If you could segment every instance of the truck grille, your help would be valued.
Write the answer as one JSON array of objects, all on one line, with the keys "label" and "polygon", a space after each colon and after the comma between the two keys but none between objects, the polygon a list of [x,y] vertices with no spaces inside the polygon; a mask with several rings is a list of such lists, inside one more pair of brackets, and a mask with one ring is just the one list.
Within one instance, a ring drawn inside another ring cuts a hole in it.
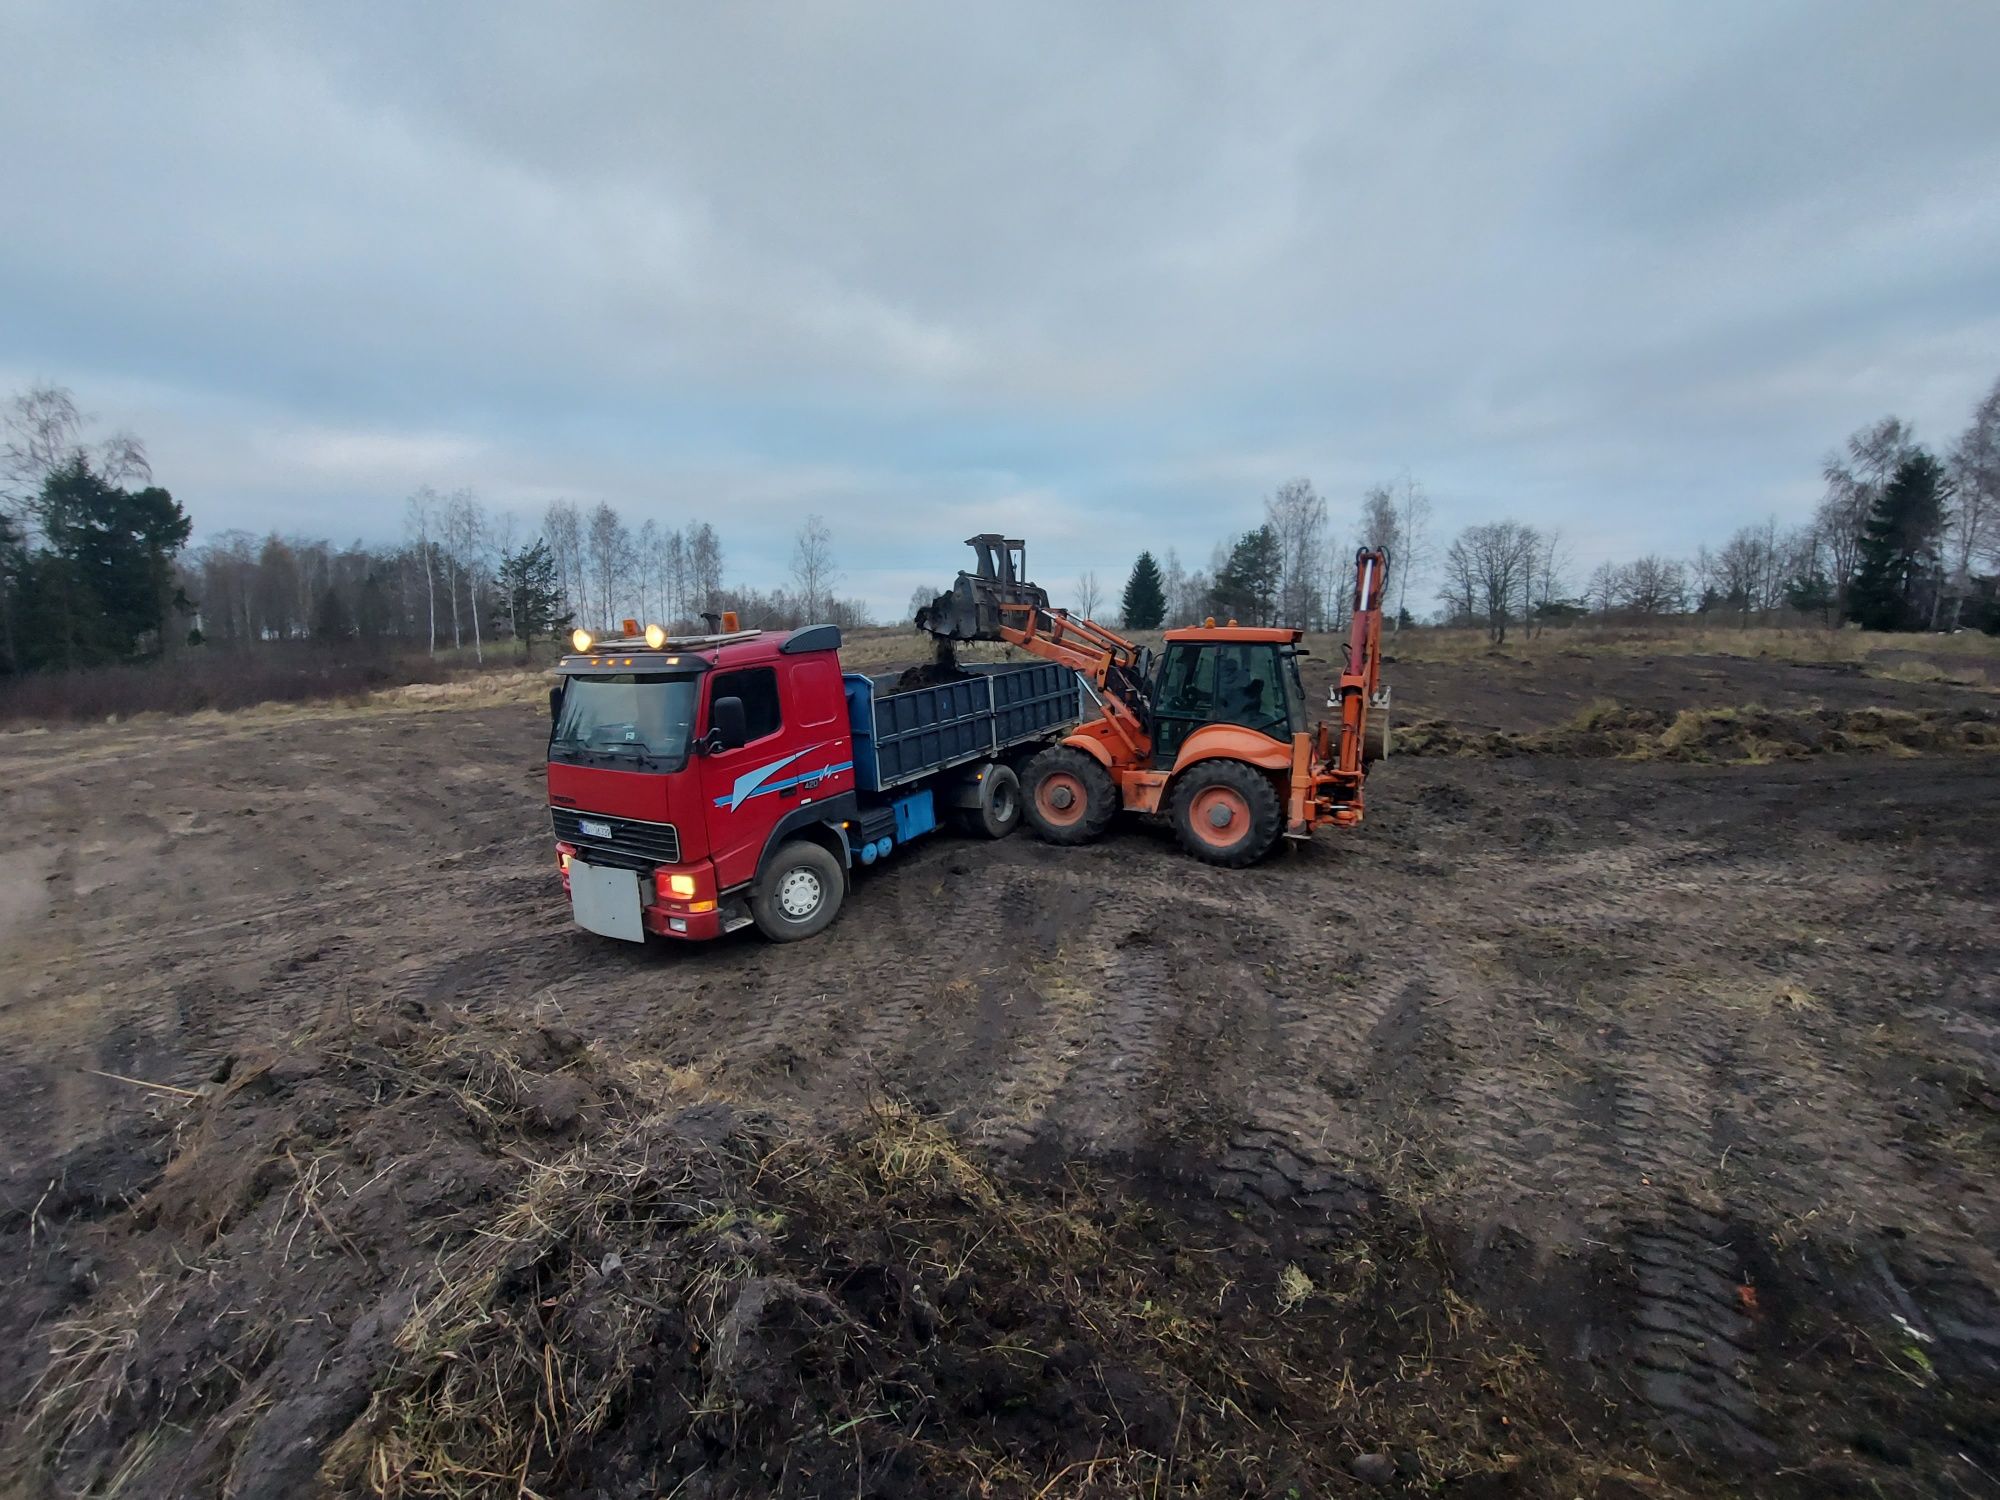
[{"label": "truck grille", "polygon": [[[677,830],[673,825],[551,807],[555,837],[576,847],[588,863],[642,870],[661,864],[679,863],[680,849]],[[608,837],[594,829],[608,828]],[[595,826],[590,832],[584,829],[585,822]]]}]

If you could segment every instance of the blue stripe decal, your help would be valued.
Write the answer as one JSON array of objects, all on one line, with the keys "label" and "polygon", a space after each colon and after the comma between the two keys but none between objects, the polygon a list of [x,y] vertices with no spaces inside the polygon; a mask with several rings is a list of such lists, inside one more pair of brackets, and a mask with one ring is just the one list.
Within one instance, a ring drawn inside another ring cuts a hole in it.
[{"label": "blue stripe decal", "polygon": [[793,788],[809,782],[815,782],[854,768],[852,760],[845,761],[779,781],[765,782],[760,778],[781,769],[800,757],[793,755],[740,779],[733,793],[713,799],[716,806],[733,810],[752,798]]}]

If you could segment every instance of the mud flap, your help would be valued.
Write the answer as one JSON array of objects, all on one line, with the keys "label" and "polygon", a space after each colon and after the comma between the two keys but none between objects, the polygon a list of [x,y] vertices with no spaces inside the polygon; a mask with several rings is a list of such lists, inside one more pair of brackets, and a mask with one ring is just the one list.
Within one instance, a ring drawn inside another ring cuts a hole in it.
[{"label": "mud flap", "polygon": [[573,858],[569,867],[573,917],[577,924],[594,933],[626,941],[645,942],[639,875],[631,870],[595,867]]}]

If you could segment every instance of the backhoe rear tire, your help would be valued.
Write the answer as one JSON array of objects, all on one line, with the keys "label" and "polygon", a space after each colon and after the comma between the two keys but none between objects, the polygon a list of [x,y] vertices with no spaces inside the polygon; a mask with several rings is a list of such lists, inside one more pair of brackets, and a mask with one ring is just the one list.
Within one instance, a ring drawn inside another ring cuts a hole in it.
[{"label": "backhoe rear tire", "polygon": [[1027,765],[1022,777],[1026,817],[1037,834],[1048,843],[1077,846],[1099,838],[1113,821],[1118,805],[1116,789],[1108,770],[1087,752],[1059,745],[1038,753]]},{"label": "backhoe rear tire", "polygon": [[1207,863],[1238,869],[1256,862],[1268,852],[1281,832],[1281,805],[1269,776],[1244,762],[1225,759],[1198,762],[1176,781],[1170,794],[1169,815],[1177,838],[1184,850]]}]

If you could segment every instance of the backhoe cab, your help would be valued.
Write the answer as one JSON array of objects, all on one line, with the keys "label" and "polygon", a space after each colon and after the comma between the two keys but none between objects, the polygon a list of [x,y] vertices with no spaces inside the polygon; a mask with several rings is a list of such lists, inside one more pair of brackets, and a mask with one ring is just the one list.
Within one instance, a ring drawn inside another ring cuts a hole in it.
[{"label": "backhoe cab", "polygon": [[1044,592],[1020,578],[1024,549],[1019,541],[986,534],[970,540],[980,564],[918,615],[918,624],[944,640],[999,640],[1072,667],[1083,677],[1100,713],[1027,764],[1022,778],[1029,822],[1043,838],[1059,844],[1083,843],[1101,834],[1120,811],[1167,815],[1183,848],[1207,862],[1234,867],[1256,862],[1283,836],[1304,840],[1323,822],[1346,828],[1361,822],[1365,740],[1370,709],[1388,698],[1379,681],[1380,608],[1388,557],[1378,548],[1357,553],[1355,606],[1343,669],[1326,704],[1338,721],[1310,725],[1298,665],[1302,632],[1284,628],[1205,624],[1167,632],[1157,665],[1137,645],[1107,628],[1051,607]]}]

